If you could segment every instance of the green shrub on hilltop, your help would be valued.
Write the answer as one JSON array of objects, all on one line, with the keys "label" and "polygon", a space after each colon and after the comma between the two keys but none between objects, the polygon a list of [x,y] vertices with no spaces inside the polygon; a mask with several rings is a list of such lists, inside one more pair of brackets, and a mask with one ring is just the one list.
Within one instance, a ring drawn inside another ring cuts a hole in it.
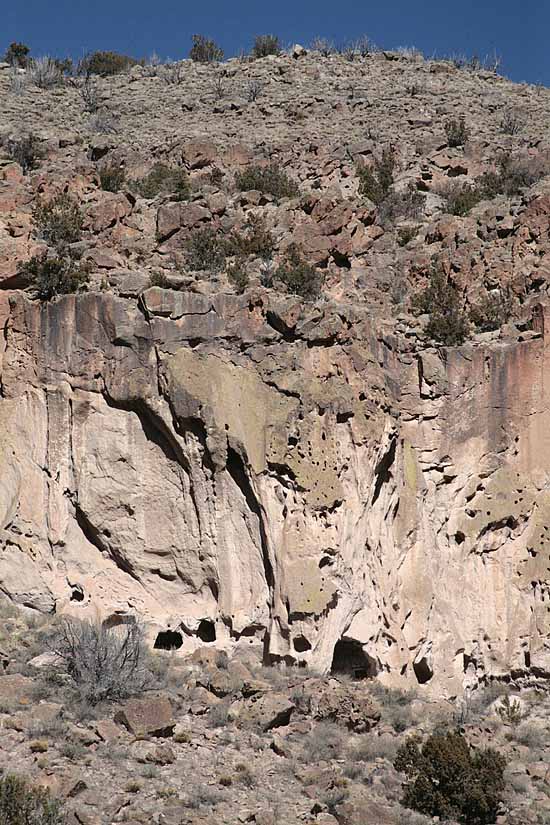
[{"label": "green shrub on hilltop", "polygon": [[279,38],[277,36],[270,34],[265,35],[260,35],[256,37],[252,51],[252,58],[257,59],[272,55],[276,56],[281,53],[281,46]]},{"label": "green shrub on hilltop", "polygon": [[193,45],[190,51],[189,58],[195,62],[205,63],[220,62],[223,60],[224,54],[223,50],[211,39],[199,34],[194,34],[192,38]]},{"label": "green shrub on hilltop", "polygon": [[105,77],[115,75],[127,70],[135,65],[139,65],[139,61],[132,57],[112,51],[95,51],[85,56],[80,62],[78,68],[78,73],[87,76],[95,74]]},{"label": "green shrub on hilltop", "polygon": [[6,51],[4,57],[4,61],[15,67],[25,68],[29,59],[30,49],[27,45],[19,42],[12,42]]}]

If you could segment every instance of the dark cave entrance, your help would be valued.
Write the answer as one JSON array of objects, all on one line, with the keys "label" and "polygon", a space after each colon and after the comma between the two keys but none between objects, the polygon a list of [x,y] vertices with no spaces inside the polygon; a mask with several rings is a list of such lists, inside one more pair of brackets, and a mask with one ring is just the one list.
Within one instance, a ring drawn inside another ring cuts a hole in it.
[{"label": "dark cave entrance", "polygon": [[342,639],[335,645],[331,670],[331,674],[345,674],[350,675],[357,679],[371,678],[377,675],[377,668],[374,659],[364,652],[362,645],[357,641]]},{"label": "dark cave entrance", "polygon": [[154,643],[154,648],[164,650],[176,650],[181,648],[183,644],[182,634],[176,631],[175,631],[169,630],[159,632]]},{"label": "dark cave entrance", "polygon": [[199,625],[197,631],[197,635],[203,642],[208,643],[216,641],[216,631],[214,622],[209,620],[202,620]]}]

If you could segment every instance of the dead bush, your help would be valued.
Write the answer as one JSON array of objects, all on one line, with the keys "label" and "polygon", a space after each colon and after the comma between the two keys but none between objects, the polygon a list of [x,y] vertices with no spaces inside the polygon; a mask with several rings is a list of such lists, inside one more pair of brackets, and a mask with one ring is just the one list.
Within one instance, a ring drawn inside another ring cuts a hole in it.
[{"label": "dead bush", "polygon": [[310,732],[304,737],[303,744],[303,756],[305,761],[314,763],[322,761],[330,761],[340,758],[342,754],[344,746],[345,738],[343,731],[335,724],[328,722],[321,722],[316,724]]},{"label": "dead bush", "polygon": [[150,673],[146,666],[146,656],[142,628],[136,621],[112,628],[86,620],[82,621],[66,619],[60,624],[57,636],[53,641],[52,650],[60,660],[61,666],[71,679],[79,695],[93,706],[104,700],[118,700],[141,693],[151,682]]},{"label": "dead bush", "polygon": [[378,758],[382,758],[392,762],[395,757],[399,746],[397,738],[390,735],[384,735],[378,736],[374,734],[363,734],[358,741],[348,752],[348,758],[358,761],[367,762],[373,762]]},{"label": "dead bush", "polygon": [[41,89],[50,89],[63,83],[63,74],[57,61],[48,56],[44,56],[30,61],[28,68],[28,72],[31,82]]}]

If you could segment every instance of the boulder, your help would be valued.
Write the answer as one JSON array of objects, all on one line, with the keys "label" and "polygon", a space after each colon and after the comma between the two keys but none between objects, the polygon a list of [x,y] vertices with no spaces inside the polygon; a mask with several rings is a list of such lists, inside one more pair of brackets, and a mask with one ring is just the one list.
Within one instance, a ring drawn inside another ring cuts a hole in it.
[{"label": "boulder", "polygon": [[239,703],[238,714],[238,721],[241,726],[259,726],[264,732],[288,724],[295,709],[295,705],[285,693],[268,693]]},{"label": "boulder", "polygon": [[176,723],[173,717],[172,706],[167,696],[152,696],[147,698],[137,699],[130,699],[126,701],[115,715],[115,721],[122,724],[134,735],[139,737],[148,736],[166,737],[172,735]]}]

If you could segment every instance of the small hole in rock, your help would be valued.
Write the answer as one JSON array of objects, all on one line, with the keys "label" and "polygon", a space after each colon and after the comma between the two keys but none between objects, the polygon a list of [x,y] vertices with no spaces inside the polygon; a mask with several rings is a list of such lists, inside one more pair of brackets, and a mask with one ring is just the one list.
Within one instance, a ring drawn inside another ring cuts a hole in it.
[{"label": "small hole in rock", "polygon": [[76,602],[80,602],[84,601],[84,593],[82,589],[79,585],[73,587],[70,598],[70,601]]}]

